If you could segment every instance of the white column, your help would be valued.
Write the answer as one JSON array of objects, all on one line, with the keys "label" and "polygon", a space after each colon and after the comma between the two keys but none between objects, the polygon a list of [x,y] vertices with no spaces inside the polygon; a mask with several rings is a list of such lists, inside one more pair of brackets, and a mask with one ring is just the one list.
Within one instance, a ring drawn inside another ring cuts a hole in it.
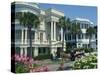
[{"label": "white column", "polygon": [[63,51],[66,51],[66,48],[65,45]]},{"label": "white column", "polygon": [[39,40],[38,37],[39,39],[39,35],[37,31],[35,31],[35,40],[34,38],[35,41]]},{"label": "white column", "polygon": [[25,31],[25,44],[27,44],[27,28]]},{"label": "white column", "polygon": [[51,40],[53,40],[53,22],[51,22]]},{"label": "white column", "polygon": [[24,34],[24,30],[22,28],[21,38],[21,42],[23,45],[23,40]]},{"label": "white column", "polygon": [[38,56],[38,47],[35,47],[34,52],[34,56]]},{"label": "white column", "polygon": [[23,48],[21,48],[20,51],[20,55],[23,55]]},{"label": "white column", "polygon": [[25,54],[23,55],[27,56],[27,47],[23,50],[25,50]]},{"label": "white column", "polygon": [[57,48],[55,47],[56,48],[52,47],[51,48],[51,53],[53,56],[54,58],[56,56]]},{"label": "white column", "polygon": [[65,34],[64,35],[64,47],[63,51],[66,51],[66,45]]},{"label": "white column", "polygon": [[61,28],[61,33],[60,31],[61,35],[61,42],[63,39],[63,28]]},{"label": "white column", "polygon": [[56,40],[56,22],[54,22],[54,40]]}]

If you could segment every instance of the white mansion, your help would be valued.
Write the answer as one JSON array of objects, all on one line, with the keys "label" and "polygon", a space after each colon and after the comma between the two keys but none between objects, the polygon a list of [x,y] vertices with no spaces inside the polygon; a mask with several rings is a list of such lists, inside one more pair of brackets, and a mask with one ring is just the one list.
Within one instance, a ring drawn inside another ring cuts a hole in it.
[{"label": "white mansion", "polygon": [[[54,52],[58,52],[59,53],[61,49],[62,45],[63,35],[62,37],[63,33],[63,30],[57,26],[57,24],[59,20],[60,17],[64,16],[64,13],[62,12],[51,8],[46,10],[43,10],[40,8],[38,3],[15,2],[14,4],[15,6],[15,12],[30,12],[36,15],[38,15],[41,20],[39,21],[41,21],[39,27],[36,29],[32,28],[32,46],[33,50],[32,52],[33,56],[37,56],[43,54],[48,54],[53,53],[54,55]],[[15,24],[15,41],[11,43],[14,44],[15,44],[15,49],[16,53],[21,54],[28,55],[29,57],[30,53],[29,38],[29,33],[27,29],[28,29],[28,28],[21,25],[20,24],[18,20],[19,19],[15,19],[15,22],[12,22],[12,24]],[[86,19],[76,18],[75,20],[80,23],[80,27],[82,31],[82,34],[79,35],[78,38],[75,38],[75,35],[66,35],[65,39],[64,40],[64,52],[66,49],[66,42],[67,42],[71,45],[77,47],[75,48],[84,47],[88,47],[89,42],[89,38],[86,37],[86,29],[93,24],[90,20]],[[92,48],[96,48],[96,39],[94,34],[92,41],[91,39],[91,46]],[[12,12],[13,14],[13,9]],[[74,41],[76,40],[77,42]]]}]

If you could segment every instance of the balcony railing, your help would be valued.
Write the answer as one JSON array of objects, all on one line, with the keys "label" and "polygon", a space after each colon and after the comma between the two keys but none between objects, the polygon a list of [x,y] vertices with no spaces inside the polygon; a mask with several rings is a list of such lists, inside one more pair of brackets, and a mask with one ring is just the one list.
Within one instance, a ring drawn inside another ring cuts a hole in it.
[{"label": "balcony railing", "polygon": [[[53,41],[46,41],[48,40],[44,41],[36,40],[32,40],[32,44],[37,45],[50,45],[52,43],[53,44],[57,44],[62,42],[60,41],[55,41],[57,40]],[[16,41],[11,43],[14,44],[19,45],[17,44],[22,45],[22,44],[29,45],[30,44],[30,40],[29,39],[27,40],[21,40],[17,39],[19,40],[14,40]]]}]

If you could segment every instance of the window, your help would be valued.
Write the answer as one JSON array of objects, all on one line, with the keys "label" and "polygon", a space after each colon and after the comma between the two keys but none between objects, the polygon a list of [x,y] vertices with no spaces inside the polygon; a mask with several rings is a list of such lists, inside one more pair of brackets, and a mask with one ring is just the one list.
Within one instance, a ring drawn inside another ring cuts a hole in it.
[{"label": "window", "polygon": [[84,33],[83,35],[83,39],[87,38],[86,37]]},{"label": "window", "polygon": [[81,28],[83,29],[84,28],[84,24],[81,24]]},{"label": "window", "polygon": [[73,33],[72,38],[72,39],[76,39],[76,37]]},{"label": "window", "polygon": [[89,27],[89,25],[85,23],[82,23],[81,26],[82,29],[85,29]]},{"label": "window", "polygon": [[88,39],[88,35],[84,35],[87,37],[84,38]]},{"label": "window", "polygon": [[81,34],[81,39],[84,39],[84,34]]},{"label": "window", "polygon": [[22,32],[24,32],[23,36],[24,34],[23,40],[25,40],[25,30]]},{"label": "window", "polygon": [[[35,31],[31,31],[31,38],[34,39],[35,39]],[[27,32],[27,39],[31,39],[29,37],[29,29]]]},{"label": "window", "polygon": [[79,34],[78,37],[78,39],[81,39],[81,34]]},{"label": "window", "polygon": [[71,36],[72,35],[68,34],[68,40],[71,40]]},{"label": "window", "polygon": [[84,24],[84,28],[86,28],[86,24]]},{"label": "window", "polygon": [[25,48],[23,48],[23,55],[25,55]]},{"label": "window", "polygon": [[27,50],[27,56],[29,56],[30,57],[32,53],[32,57],[34,57],[34,47],[32,47],[32,51],[30,51],[30,47],[28,47]]},{"label": "window", "polygon": [[43,53],[46,53],[46,48],[43,48]]},{"label": "window", "polygon": [[47,54],[49,50],[49,48],[41,47],[37,50],[40,50],[38,51],[40,55],[43,54]]},{"label": "window", "polygon": [[86,48],[88,47],[88,44],[83,44],[83,47]]},{"label": "window", "polygon": [[15,48],[15,53],[20,55],[20,48],[18,47]]},{"label": "window", "polygon": [[67,40],[67,34],[65,34],[65,40]]},{"label": "window", "polygon": [[21,30],[16,30],[15,33],[15,40],[21,40]]},{"label": "window", "polygon": [[27,56],[31,56],[30,46],[29,48],[28,46],[27,51]]},{"label": "window", "polygon": [[31,31],[31,35],[32,39],[35,39],[35,32],[33,31]]}]

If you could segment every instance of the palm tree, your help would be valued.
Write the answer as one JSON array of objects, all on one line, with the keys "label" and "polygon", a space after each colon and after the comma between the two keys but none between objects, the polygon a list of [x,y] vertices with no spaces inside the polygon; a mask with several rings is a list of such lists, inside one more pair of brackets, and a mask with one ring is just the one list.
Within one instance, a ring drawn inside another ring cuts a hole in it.
[{"label": "palm tree", "polygon": [[[75,21],[72,21],[71,28],[71,34],[75,35],[75,40],[76,38],[77,39],[79,34],[81,34],[80,23],[76,23]],[[74,41],[77,42],[76,40]]]},{"label": "palm tree", "polygon": [[64,39],[66,31],[70,28],[70,24],[71,24],[70,18],[65,19],[67,18],[65,17],[66,16],[62,17],[59,19],[59,23],[58,24],[63,30],[63,34],[62,47],[62,52],[64,48]]},{"label": "palm tree", "polygon": [[18,14],[17,12],[15,16],[20,22],[20,24],[28,28],[29,34],[29,42],[31,54],[30,56],[32,56],[32,35],[31,37],[32,33],[32,27],[37,27],[38,26],[40,22],[39,21],[39,17],[32,13],[28,12],[18,12]]},{"label": "palm tree", "polygon": [[89,27],[86,31],[87,36],[88,34],[89,40],[89,48],[90,46],[92,35],[96,33],[96,29],[92,27]]}]

